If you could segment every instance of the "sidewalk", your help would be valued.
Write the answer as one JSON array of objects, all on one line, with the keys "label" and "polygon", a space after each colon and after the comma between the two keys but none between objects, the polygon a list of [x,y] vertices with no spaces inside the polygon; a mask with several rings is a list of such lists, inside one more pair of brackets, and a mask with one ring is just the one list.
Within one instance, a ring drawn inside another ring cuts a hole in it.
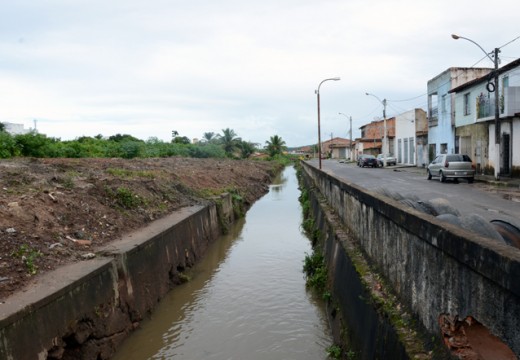
[{"label": "sidewalk", "polygon": [[[488,184],[500,187],[505,187],[520,188],[520,178],[514,178],[502,176],[499,180],[495,180],[493,175],[487,175],[475,174],[475,181],[488,183]],[[422,174],[426,175],[426,168],[419,167],[406,165],[401,165],[397,164],[396,166],[387,166],[387,169],[391,170],[406,171]]]}]

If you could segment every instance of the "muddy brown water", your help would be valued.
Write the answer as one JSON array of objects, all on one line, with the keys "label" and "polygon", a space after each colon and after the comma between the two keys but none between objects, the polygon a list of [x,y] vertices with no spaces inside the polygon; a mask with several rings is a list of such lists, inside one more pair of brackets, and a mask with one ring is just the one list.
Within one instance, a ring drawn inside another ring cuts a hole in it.
[{"label": "muddy brown water", "polygon": [[234,224],[230,232],[212,245],[204,259],[190,271],[190,281],[174,289],[161,302],[148,321],[143,322],[140,328],[128,338],[113,359],[172,359],[195,360],[199,359],[254,360],[283,359],[314,360],[327,358],[326,349],[332,341],[325,313],[323,302],[306,289],[304,275],[302,271],[305,255],[311,253],[310,241],[301,231],[302,214],[298,200],[299,192],[295,170],[288,166],[270,188],[269,193],[255,203],[242,220]]}]

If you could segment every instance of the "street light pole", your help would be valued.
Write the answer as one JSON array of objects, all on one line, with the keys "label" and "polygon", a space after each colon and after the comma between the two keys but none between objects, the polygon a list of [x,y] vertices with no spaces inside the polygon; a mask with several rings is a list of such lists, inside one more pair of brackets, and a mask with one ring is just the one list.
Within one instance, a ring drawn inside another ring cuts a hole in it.
[{"label": "street light pole", "polygon": [[494,88],[492,92],[495,92],[495,117],[494,121],[495,129],[495,159],[494,174],[495,180],[499,180],[500,176],[500,143],[501,129],[499,109],[499,76],[498,72],[499,60],[498,55],[500,51],[498,48],[495,48],[493,53],[494,55],[492,58],[488,52],[487,52],[477,43],[471,39],[456,35],[452,33],[451,37],[456,40],[460,39],[464,39],[474,44],[482,50],[485,54],[494,64]]},{"label": "street light pole", "polygon": [[336,77],[332,78],[328,78],[323,80],[319,83],[318,89],[315,92],[317,96],[317,101],[318,121],[318,147],[319,167],[320,171],[322,169],[321,154],[321,136],[320,115],[320,96],[319,92],[321,85],[325,82],[330,80],[335,81],[339,81],[341,77]]},{"label": "street light pole", "polygon": [[[350,138],[349,146],[350,152],[350,158],[351,162],[353,160],[352,147],[352,118],[351,116],[349,117],[350,123],[350,132],[349,130]],[[339,112],[338,114],[342,115],[346,117],[348,116],[343,113]]]},{"label": "street light pole", "polygon": [[370,93],[366,93],[367,96],[372,96],[376,98],[383,106],[383,111],[384,131],[382,148],[383,160],[383,167],[386,167],[387,163],[386,162],[387,154],[386,150],[387,146],[387,136],[386,115],[386,110],[387,100],[383,98],[382,102],[376,95]]}]

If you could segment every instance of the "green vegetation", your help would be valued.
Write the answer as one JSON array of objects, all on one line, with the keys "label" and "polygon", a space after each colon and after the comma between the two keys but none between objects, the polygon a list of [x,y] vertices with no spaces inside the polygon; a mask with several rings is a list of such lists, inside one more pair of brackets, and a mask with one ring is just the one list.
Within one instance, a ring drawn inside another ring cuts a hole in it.
[{"label": "green vegetation", "polygon": [[23,244],[19,248],[15,251],[10,255],[16,258],[20,258],[25,265],[27,269],[29,275],[36,275],[38,268],[36,264],[35,265],[35,260],[43,254],[39,250],[31,249],[27,245]]},{"label": "green vegetation", "polygon": [[306,254],[303,270],[306,275],[306,285],[313,289],[325,299],[330,298],[330,294],[327,290],[327,282],[328,276],[327,269],[323,255],[315,250],[312,255]]},{"label": "green vegetation", "polygon": [[180,283],[186,283],[190,281],[191,281],[191,277],[185,273],[184,272],[180,272],[178,275]]},{"label": "green vegetation", "polygon": [[108,196],[114,200],[116,204],[125,209],[134,209],[138,207],[144,203],[144,201],[141,197],[134,193],[129,189],[125,187],[119,187],[114,190],[107,187],[105,190]]},{"label": "green vegetation", "polygon": [[52,138],[34,131],[24,134],[12,135],[5,131],[5,126],[0,122],[0,158],[26,157],[47,158],[122,158],[126,159],[160,157],[170,157],[174,156],[200,158],[225,158],[246,159],[256,153],[265,153],[269,155],[269,160],[274,160],[285,165],[290,163],[295,159],[283,153],[286,149],[285,142],[277,134],[271,137],[265,149],[260,149],[256,143],[242,140],[232,128],[221,129],[223,133],[205,132],[201,141],[193,143],[185,136],[181,136],[176,130],[172,131],[172,141],[161,141],[156,136],[144,141],[127,134],[116,134],[107,138],[100,134],[93,137],[84,136],[71,140],[63,141],[58,138]]},{"label": "green vegetation", "polygon": [[283,152],[287,149],[285,141],[280,137],[278,135],[270,136],[270,140],[266,141],[266,147],[265,147],[270,157],[274,157],[274,156],[283,154]]},{"label": "green vegetation", "polygon": [[[318,240],[320,236],[320,231],[316,228],[315,223],[310,210],[310,202],[308,190],[305,188],[301,188],[301,194],[299,198],[302,207],[303,219],[302,227],[307,234],[311,237],[313,246],[313,251],[312,255],[306,254],[304,261],[303,271],[306,275],[306,285],[312,288],[326,300],[330,300],[331,295],[327,287],[328,273],[324,257],[317,247]],[[298,168],[298,176],[300,177],[301,168]]]},{"label": "green vegetation", "polygon": [[342,349],[337,345],[330,345],[326,350],[328,357],[332,358],[333,359],[341,359]]}]

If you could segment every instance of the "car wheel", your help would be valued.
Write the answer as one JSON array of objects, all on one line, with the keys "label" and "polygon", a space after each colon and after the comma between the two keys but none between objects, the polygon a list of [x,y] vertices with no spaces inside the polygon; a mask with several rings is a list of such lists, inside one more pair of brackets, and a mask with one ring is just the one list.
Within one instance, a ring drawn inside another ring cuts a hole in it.
[{"label": "car wheel", "polygon": [[431,180],[432,179],[432,175],[430,171],[428,169],[427,172],[427,180]]},{"label": "car wheel", "polygon": [[467,179],[468,183],[472,184],[474,182],[474,178],[472,177]]},{"label": "car wheel", "polygon": [[440,182],[444,183],[446,181],[446,177],[444,175],[442,171],[441,172],[440,170],[439,175]]}]

